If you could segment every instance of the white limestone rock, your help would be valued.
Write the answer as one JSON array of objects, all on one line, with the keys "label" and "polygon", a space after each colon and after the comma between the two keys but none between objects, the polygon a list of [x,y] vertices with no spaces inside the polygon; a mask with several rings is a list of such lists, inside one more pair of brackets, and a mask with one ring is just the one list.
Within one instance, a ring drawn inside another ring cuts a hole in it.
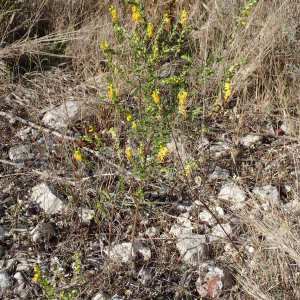
[{"label": "white limestone rock", "polygon": [[32,238],[33,242],[44,241],[44,240],[48,241],[49,240],[54,236],[55,232],[55,230],[52,224],[48,223],[39,223],[30,233],[30,234]]},{"label": "white limestone rock", "polygon": [[218,198],[221,199],[232,202],[237,203],[245,201],[245,196],[243,192],[239,187],[238,185],[231,181],[229,181],[223,185],[219,193]]},{"label": "white limestone rock", "polygon": [[94,218],[95,212],[94,210],[89,208],[83,207],[79,207],[77,211],[78,213],[78,215],[83,224],[88,225],[90,225],[91,220]]},{"label": "white limestone rock", "polygon": [[243,146],[248,147],[256,147],[260,145],[262,140],[262,137],[261,136],[251,135],[247,135],[246,137],[242,138],[241,143]]},{"label": "white limestone rock", "polygon": [[271,185],[266,185],[266,186],[254,188],[252,192],[258,196],[264,201],[272,202],[277,203],[279,202],[279,194],[277,188]]},{"label": "white limestone rock", "polygon": [[213,172],[210,176],[209,178],[212,180],[228,180],[229,176],[229,171],[225,169],[223,169],[218,166],[216,166]]},{"label": "white limestone rock", "polygon": [[111,298],[108,294],[103,292],[101,292],[97,293],[94,297],[93,296],[91,300],[110,300]]},{"label": "white limestone rock", "polygon": [[192,227],[188,227],[182,226],[178,224],[174,224],[173,226],[172,224],[171,230],[170,228],[169,234],[173,236],[174,237],[179,237],[183,235],[192,233],[193,228]]},{"label": "white limestone rock", "polygon": [[[180,236],[176,245],[176,246],[180,253],[182,259],[187,263],[195,266],[199,263],[199,259],[201,261],[207,257],[208,253],[208,248],[206,240],[206,237],[203,235],[199,235],[192,233],[189,234]],[[199,258],[198,260],[198,256],[199,254]]]},{"label": "white limestone rock", "polygon": [[11,288],[12,284],[13,284],[8,275],[5,271],[0,271],[0,295],[1,295],[6,291]]},{"label": "white limestone rock", "polygon": [[160,228],[158,227],[149,227],[151,228],[147,228],[146,231],[146,235],[150,237],[158,237],[160,234]]},{"label": "white limestone rock", "polygon": [[22,162],[33,159],[35,156],[30,145],[20,145],[22,146],[17,146],[10,148],[8,153],[9,157],[12,161],[17,163]]},{"label": "white limestone rock", "polygon": [[234,281],[234,277],[230,273],[229,271],[222,267],[218,266],[212,261],[206,261],[200,264],[201,274],[196,283],[197,290],[201,297],[205,297],[212,299],[217,299],[224,290],[229,288],[233,285]]},{"label": "white limestone rock", "polygon": [[44,183],[43,183],[33,187],[33,191],[31,197],[32,201],[35,201],[40,208],[47,214],[61,213],[63,211],[64,205],[61,199],[64,198],[60,194],[51,188],[49,187]]},{"label": "white limestone rock", "polygon": [[69,123],[69,122],[73,122],[78,120],[79,119],[80,111],[79,105],[77,101],[69,101],[47,112],[44,116],[42,120],[42,121],[44,125],[58,129],[66,129]]}]

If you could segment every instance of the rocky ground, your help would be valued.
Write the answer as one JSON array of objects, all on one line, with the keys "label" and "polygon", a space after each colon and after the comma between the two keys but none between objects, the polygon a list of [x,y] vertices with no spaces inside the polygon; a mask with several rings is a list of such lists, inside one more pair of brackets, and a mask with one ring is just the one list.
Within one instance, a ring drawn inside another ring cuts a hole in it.
[{"label": "rocky ground", "polygon": [[[199,167],[188,178],[181,173],[179,162],[174,169],[179,175],[163,182],[148,182],[145,187],[145,200],[138,211],[134,242],[131,238],[135,216],[135,204],[129,189],[135,186],[137,179],[128,173],[122,190],[116,192],[121,172],[115,162],[112,138],[108,131],[102,129],[101,136],[105,142],[105,150],[100,153],[91,145],[79,141],[78,137],[87,133],[88,126],[82,117],[83,103],[77,100],[33,110],[29,109],[30,97],[23,88],[8,89],[1,105],[0,120],[1,135],[0,144],[0,256],[0,291],[3,299],[156,299],[255,299],[252,287],[258,285],[264,290],[276,291],[273,285],[279,277],[277,289],[294,284],[298,279],[283,281],[293,274],[297,277],[297,242],[299,204],[298,181],[299,148],[297,139],[291,136],[285,123],[281,120],[265,122],[261,127],[238,132],[216,120],[208,132],[192,145],[176,137],[168,146],[169,152],[166,164],[171,165],[178,161],[177,154],[182,158],[192,156]],[[42,275],[57,291],[50,297],[39,281],[33,281],[35,264],[39,265]],[[83,152],[97,167],[92,168],[74,159],[76,148],[81,148]],[[255,273],[263,277],[264,272],[274,276],[255,279]],[[60,292],[70,293],[69,298],[62,298]],[[283,253],[283,260],[279,259],[275,254]],[[164,178],[171,178],[169,173]]]}]

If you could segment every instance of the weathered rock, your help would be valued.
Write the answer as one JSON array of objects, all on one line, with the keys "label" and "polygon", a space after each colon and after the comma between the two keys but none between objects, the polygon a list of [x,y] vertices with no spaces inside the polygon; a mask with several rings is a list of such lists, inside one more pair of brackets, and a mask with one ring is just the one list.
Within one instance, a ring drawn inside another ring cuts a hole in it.
[{"label": "weathered rock", "polygon": [[[229,236],[232,235],[233,231],[233,230],[231,225],[227,223],[228,224],[222,224],[222,228],[220,224],[217,224],[212,230],[211,236],[212,235],[216,237],[223,238],[227,237],[225,233],[226,232]],[[225,230],[225,232],[223,231]]]},{"label": "weathered rock", "polygon": [[11,147],[8,153],[10,159],[14,162],[23,162],[34,158],[34,154],[30,145],[23,145],[19,146]]},{"label": "weathered rock", "polygon": [[0,295],[4,293],[6,291],[11,288],[12,284],[13,284],[8,275],[5,271],[0,271]]},{"label": "weathered rock", "polygon": [[263,201],[267,201],[273,203],[271,202],[277,203],[279,200],[279,194],[276,187],[269,185],[268,185],[261,187],[257,187],[253,189],[253,193],[260,197]]},{"label": "weathered rock", "polygon": [[218,166],[216,166],[213,172],[210,176],[209,178],[212,180],[227,180],[229,177],[229,171],[225,169],[223,169]]},{"label": "weathered rock", "polygon": [[205,210],[203,210],[203,211],[199,213],[199,220],[205,222],[206,222],[210,225],[213,225],[217,223],[217,221],[209,211]]},{"label": "weathered rock", "polygon": [[21,272],[17,272],[13,277],[16,281],[14,284],[14,293],[19,294],[22,292],[25,286],[25,280]]},{"label": "weathered rock", "polygon": [[180,253],[182,259],[187,263],[192,265],[196,265],[199,263],[198,256],[199,254],[199,257],[200,261],[201,261],[207,257],[208,252],[208,248],[206,240],[206,237],[203,235],[199,235],[192,233],[186,235],[180,236],[176,245],[176,246]]},{"label": "weathered rock", "polygon": [[92,296],[92,300],[110,300],[111,298],[108,294],[104,292],[99,292],[101,293],[97,293],[93,298]]},{"label": "weathered rock", "polygon": [[241,144],[246,147],[256,147],[260,145],[262,140],[262,137],[260,136],[250,135],[248,135],[241,140]]},{"label": "weathered rock", "polygon": [[47,214],[60,213],[63,211],[63,202],[61,201],[62,197],[59,193],[54,190],[46,185],[46,184],[43,183],[33,187],[33,191],[31,197],[32,201],[35,201],[40,208]]},{"label": "weathered rock", "polygon": [[[112,260],[118,261],[129,262],[130,260],[130,255],[131,243],[129,242],[125,242],[119,244],[112,247],[110,251],[110,256]],[[143,256],[145,260],[147,260],[151,258],[151,252],[149,248],[144,246],[142,243],[137,241],[133,244],[132,251],[132,259],[136,258],[137,253],[139,253]],[[104,250],[105,253],[108,254],[108,248],[107,246]]]},{"label": "weathered rock", "polygon": [[89,208],[81,207],[79,208],[78,209],[78,215],[83,224],[88,225],[90,225],[91,220],[95,217],[92,217],[95,215],[95,211]]},{"label": "weathered rock", "polygon": [[229,271],[224,268],[218,266],[212,261],[206,261],[200,264],[201,274],[196,283],[196,287],[201,297],[209,297],[213,299],[217,299],[225,288],[231,287],[234,281],[234,277],[230,273]]},{"label": "weathered rock", "polygon": [[185,213],[181,213],[177,218],[178,223],[183,226],[188,227],[194,228],[193,227],[193,226],[189,218],[190,218],[189,213],[187,212]]},{"label": "weathered rock", "polygon": [[181,235],[192,233],[193,228],[191,227],[187,227],[176,224],[173,224],[169,232],[172,236],[176,237],[183,236]]},{"label": "weathered rock", "polygon": [[159,236],[160,232],[160,228],[156,227],[149,227],[151,228],[147,228],[146,231],[146,235],[148,235],[150,237],[155,237]]},{"label": "weathered rock", "polygon": [[145,283],[147,280],[151,279],[151,269],[149,268],[143,268],[139,271],[138,276],[142,281],[143,282]]},{"label": "weathered rock", "polygon": [[219,193],[218,198],[236,203],[242,202],[245,200],[245,196],[243,192],[239,187],[238,185],[233,182],[229,181],[223,185],[220,192]]},{"label": "weathered rock", "polygon": [[31,127],[27,127],[19,131],[16,135],[18,137],[23,141],[27,140],[28,141],[30,137],[31,131]]},{"label": "weathered rock", "polygon": [[144,260],[149,260],[151,257],[151,251],[149,247],[143,245],[141,242],[138,241],[134,243],[134,245],[135,251],[139,253],[143,256]]},{"label": "weathered rock", "polygon": [[51,239],[54,235],[55,234],[55,230],[52,224],[46,223],[39,223],[30,233],[30,234],[32,237],[33,242],[44,241],[44,240],[47,241]]},{"label": "weathered rock", "polygon": [[209,140],[207,138],[203,137],[204,138],[200,138],[198,143],[197,145],[197,149],[200,151],[204,148],[209,145]]},{"label": "weathered rock", "polygon": [[195,205],[191,203],[176,203],[173,205],[173,209],[180,212],[190,212],[195,209]]},{"label": "weathered rock", "polygon": [[8,236],[9,237],[11,234],[11,228],[4,226],[0,226],[0,241],[4,242]]},{"label": "weathered rock", "polygon": [[80,112],[79,106],[77,101],[70,101],[57,107],[47,112],[44,116],[42,120],[43,123],[47,126],[49,126],[58,129],[66,129],[70,121],[71,122],[78,121]]},{"label": "weathered rock", "polygon": [[295,213],[299,213],[300,211],[300,201],[299,199],[295,199],[289,202],[284,205],[284,209],[287,211]]},{"label": "weathered rock", "polygon": [[230,149],[231,149],[229,145],[225,142],[218,142],[218,143],[211,146],[210,148],[210,152],[211,156],[217,159],[229,154],[230,154]]},{"label": "weathered rock", "polygon": [[113,300],[123,300],[125,299],[120,296],[116,294],[110,299]]}]

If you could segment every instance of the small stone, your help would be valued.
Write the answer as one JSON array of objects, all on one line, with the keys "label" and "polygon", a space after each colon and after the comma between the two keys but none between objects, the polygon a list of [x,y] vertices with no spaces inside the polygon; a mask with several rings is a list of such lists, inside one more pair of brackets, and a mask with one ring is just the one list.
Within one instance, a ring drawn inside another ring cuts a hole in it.
[{"label": "small stone", "polygon": [[210,176],[210,179],[213,180],[227,180],[229,177],[229,171],[225,169],[219,168],[221,167],[216,166],[213,172]]},{"label": "small stone", "polygon": [[10,289],[12,285],[12,281],[10,279],[8,275],[5,271],[0,271],[0,295],[3,294],[6,290]]},{"label": "small stone", "polygon": [[291,212],[295,213],[299,213],[300,211],[300,201],[299,199],[295,199],[289,202],[284,205],[285,210]]},{"label": "small stone", "polygon": [[209,145],[209,140],[207,138],[203,137],[202,139],[201,137],[197,145],[198,150],[200,151],[204,148]]},{"label": "small stone", "polygon": [[238,203],[238,202],[242,202],[245,200],[245,196],[243,192],[239,187],[239,186],[235,184],[236,183],[230,181],[230,182],[225,183],[222,187],[220,192],[219,193],[218,198],[228,201],[230,201]]},{"label": "small stone", "polygon": [[227,143],[223,142],[218,142],[218,143],[211,146],[210,148],[210,152],[211,156],[217,159],[223,157],[225,155],[226,155],[230,154],[230,150],[231,148]]},{"label": "small stone", "polygon": [[93,296],[91,300],[110,300],[111,298],[107,293],[101,292],[99,293],[97,293],[94,297]]},{"label": "small stone", "polygon": [[148,235],[150,237],[155,237],[159,236],[160,232],[160,229],[157,227],[149,227],[151,228],[147,228],[146,231],[146,235]]},{"label": "small stone", "polygon": [[151,269],[149,268],[143,268],[139,271],[138,276],[143,282],[144,282],[150,279],[151,279]]},{"label": "small stone", "polygon": [[174,224],[171,228],[169,232],[169,234],[170,234],[175,237],[178,237],[182,235],[192,233],[193,228],[191,227],[187,227],[176,224]]},{"label": "small stone", "polygon": [[134,243],[134,247],[135,251],[139,253],[143,256],[144,260],[149,260],[151,257],[151,251],[149,247],[143,245],[141,242],[138,241]]},{"label": "small stone", "polygon": [[[228,224],[222,224],[222,228],[220,224],[217,224],[212,230],[212,235],[216,237],[223,238],[227,237],[227,235],[225,233],[226,232],[229,236],[233,233],[231,225],[227,223]],[[225,232],[224,231],[225,230]]]},{"label": "small stone", "polygon": [[176,246],[180,253],[182,259],[187,263],[196,266],[199,262],[199,258],[201,262],[208,254],[208,248],[206,240],[206,237],[203,235],[199,235],[192,233],[188,235],[184,235],[179,238],[177,243]]},{"label": "small stone", "polygon": [[61,195],[57,192],[43,183],[36,186],[32,189],[33,191],[31,197],[32,201],[35,201],[42,210],[47,214],[59,213],[62,212],[63,208],[63,203],[60,198],[62,198],[62,195]]},{"label": "small stone", "polygon": [[[196,287],[201,297],[209,297],[213,299],[217,299],[220,295],[223,290],[229,288],[233,285],[234,278],[229,272],[229,271],[222,267],[217,266],[213,261],[207,261],[200,264],[201,273],[201,277],[199,277],[196,283]],[[201,280],[201,285],[200,283]]]},{"label": "small stone", "polygon": [[202,222],[206,222],[210,225],[214,225],[218,222],[216,220],[210,212],[206,210],[204,210],[200,213],[199,214],[199,220],[204,221]]},{"label": "small stone", "polygon": [[0,241],[4,242],[6,239],[7,238],[10,236],[11,236],[11,228],[9,228],[5,226],[0,226]]},{"label": "small stone", "polygon": [[174,210],[181,212],[192,212],[190,211],[194,210],[195,206],[193,204],[189,203],[175,203],[173,207]]},{"label": "small stone", "polygon": [[46,223],[39,223],[30,233],[30,234],[32,237],[33,242],[44,241],[44,240],[48,241],[54,236],[55,232],[55,230],[52,224]]},{"label": "small stone", "polygon": [[116,294],[110,299],[113,300],[124,300],[122,297]]},{"label": "small stone", "polygon": [[[116,261],[120,260],[124,262],[129,262],[130,260],[130,255],[131,243],[127,242],[124,242],[117,245],[114,245],[110,250],[110,255],[111,259]],[[136,256],[136,252],[133,246],[132,249],[132,258],[134,259]],[[104,252],[107,254],[108,254],[108,246],[104,248]]]},{"label": "small stone", "polygon": [[90,221],[94,218],[95,212],[94,210],[87,208],[83,207],[79,207],[78,210],[78,215],[81,220],[83,224],[88,225],[90,225]]},{"label": "small stone", "polygon": [[[178,223],[182,225],[188,221],[190,222],[187,224],[191,224],[190,219],[189,221],[189,217],[190,217],[188,212],[186,213],[181,213],[177,218]],[[185,226],[188,227],[193,227],[191,226]]]},{"label": "small stone", "polygon": [[24,289],[25,285],[25,281],[23,276],[21,272],[17,272],[14,276],[13,278],[17,281],[14,284],[14,293],[19,294]]},{"label": "small stone", "polygon": [[21,137],[19,138],[23,141],[27,140],[27,141],[29,140],[29,136],[31,132],[31,127],[27,127],[18,132],[16,136]]},{"label": "small stone", "polygon": [[33,153],[30,145],[23,145],[19,146],[11,147],[8,153],[10,159],[14,162],[23,162],[27,160],[33,159],[35,157],[34,153]]},{"label": "small stone", "polygon": [[263,201],[276,202],[276,204],[279,200],[279,194],[276,187],[274,187],[270,185],[268,185],[261,187],[257,187],[253,189],[253,193],[260,197]]},{"label": "small stone", "polygon": [[250,254],[254,253],[254,248],[251,246],[246,245],[245,248]]},{"label": "small stone", "polygon": [[246,147],[256,147],[260,145],[261,143],[262,137],[260,136],[250,135],[248,135],[241,140],[241,144]]},{"label": "small stone", "polygon": [[[121,260],[124,262],[129,262],[130,260],[130,255],[131,243],[129,242],[125,242],[114,246],[111,248],[110,253],[111,258],[116,261]],[[133,244],[132,251],[132,259],[136,258],[137,253],[139,253],[144,256],[144,260],[147,260],[151,258],[151,253],[150,248],[149,248],[145,246],[140,242],[138,241]],[[108,253],[108,247],[105,247],[104,251],[107,255]]]},{"label": "small stone", "polygon": [[69,123],[69,122],[73,122],[78,120],[79,119],[80,111],[79,106],[77,101],[70,101],[57,107],[47,112],[44,116],[42,120],[43,123],[47,126],[53,127],[57,129],[66,129]]}]

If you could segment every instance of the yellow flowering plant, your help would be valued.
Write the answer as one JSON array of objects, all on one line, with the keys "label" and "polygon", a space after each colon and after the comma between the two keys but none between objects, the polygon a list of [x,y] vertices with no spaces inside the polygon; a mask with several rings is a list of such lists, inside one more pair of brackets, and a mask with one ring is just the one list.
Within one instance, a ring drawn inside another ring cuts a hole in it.
[{"label": "yellow flowering plant", "polygon": [[[183,11],[176,22],[172,25],[172,19],[166,12],[163,17],[156,29],[148,19],[144,9],[140,1],[125,1],[132,6],[132,20],[135,26],[133,34],[118,22],[117,13],[113,7],[110,8],[115,34],[119,44],[118,48],[113,49],[104,40],[101,45],[102,50],[106,57],[109,65],[110,75],[107,79],[108,96],[114,103],[119,116],[127,125],[126,134],[133,136],[140,146],[137,151],[132,145],[125,145],[124,157],[141,180],[145,180],[158,172],[154,171],[161,169],[165,163],[168,156],[167,143],[171,141],[172,124],[177,117],[184,119],[188,118],[188,105],[186,100],[188,96],[189,83],[185,77],[192,67],[192,63],[182,46],[188,31],[196,28],[191,25],[187,25],[188,21],[187,11]],[[163,76],[158,69],[168,59],[174,66],[177,60],[183,61],[180,74]],[[125,80],[129,88],[128,99],[136,99],[135,105],[127,105],[126,100],[118,98],[118,83],[121,79]],[[172,58],[167,58],[171,52],[173,54]],[[132,63],[125,65],[124,61]]]}]

